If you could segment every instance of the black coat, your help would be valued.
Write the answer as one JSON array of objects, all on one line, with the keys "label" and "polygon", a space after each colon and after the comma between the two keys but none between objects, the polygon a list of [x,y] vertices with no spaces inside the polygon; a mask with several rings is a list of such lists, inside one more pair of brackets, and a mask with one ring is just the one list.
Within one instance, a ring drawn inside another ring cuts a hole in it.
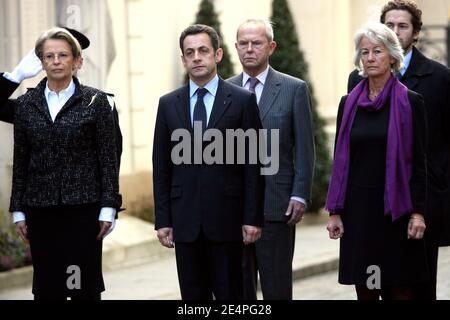
[{"label": "black coat", "polygon": [[[366,285],[368,277],[368,267],[375,265],[380,268],[381,273],[379,279],[381,286],[389,286],[410,285],[427,281],[427,267],[423,240],[407,240],[407,233],[409,214],[393,221],[391,215],[384,215],[384,198],[386,167],[386,148],[391,107],[389,99],[383,108],[375,112],[360,108],[356,112],[349,138],[350,148],[348,177],[344,208],[340,211],[345,232],[340,241],[340,255],[339,282],[343,284],[351,284]],[[423,98],[415,93],[409,90],[408,97],[412,110],[413,147],[412,162],[412,176],[408,187],[402,191],[411,193],[413,212],[424,213],[425,205],[426,181],[426,171],[424,142],[426,133]],[[347,96],[341,98],[337,120],[337,133],[340,131],[344,108]]]},{"label": "black coat", "polygon": [[[14,121],[14,110],[15,103],[6,99],[19,87],[19,84],[13,82],[3,77],[3,73],[0,73],[0,87],[2,91],[0,99],[4,99],[0,103],[0,121],[8,122],[12,124]],[[115,105],[112,108],[114,127],[115,131],[116,147],[118,166],[120,170],[121,157],[123,148],[123,139],[120,127],[119,121],[119,117],[117,109]],[[109,93],[105,93],[113,98],[115,96]],[[34,90],[32,88],[28,90]]]},{"label": "black coat", "polygon": [[[428,184],[427,229],[426,234],[431,241],[442,245],[450,245],[450,120],[450,72],[448,68],[426,57],[414,47],[410,64],[401,80],[408,88],[422,95],[425,102],[428,130],[428,156],[427,160],[428,166]],[[350,74],[348,84],[348,91],[352,90],[362,79],[355,70]]]},{"label": "black coat", "polygon": [[78,205],[98,202],[101,207],[120,207],[120,197],[118,193],[118,171],[113,118],[106,94],[96,89],[79,84],[78,80],[74,78],[76,87],[75,92],[58,114],[54,123],[51,118],[44,94],[47,79],[43,79],[36,88],[21,96],[16,100],[8,100],[7,95],[12,93],[2,88],[0,92],[1,107],[10,106],[15,107],[14,128],[14,156],[13,179],[10,211],[23,211],[27,206],[36,207],[49,207],[61,205]]},{"label": "black coat", "polygon": [[[189,111],[189,86],[184,86],[160,98],[154,136],[153,155],[153,174],[155,209],[155,229],[173,227],[174,242],[191,242],[196,240],[201,230],[208,239],[215,241],[242,241],[242,225],[263,226],[264,180],[260,173],[260,164],[219,164],[205,165],[183,164],[175,165],[171,158],[172,148],[180,142],[171,140],[171,135],[176,129],[184,128],[193,135]],[[260,129],[261,127],[255,96],[246,90],[220,80],[208,126],[219,130],[224,134],[226,129]]]}]

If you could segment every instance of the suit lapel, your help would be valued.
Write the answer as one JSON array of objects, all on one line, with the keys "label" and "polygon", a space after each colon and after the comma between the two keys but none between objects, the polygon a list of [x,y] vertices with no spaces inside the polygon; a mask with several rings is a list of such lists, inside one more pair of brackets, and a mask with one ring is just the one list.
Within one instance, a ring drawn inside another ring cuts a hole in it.
[{"label": "suit lapel", "polygon": [[217,91],[212,110],[208,124],[208,128],[214,128],[229,106],[231,102],[231,94],[227,88],[226,84],[220,77]]},{"label": "suit lapel", "polygon": [[47,81],[45,77],[38,85],[36,88],[32,89],[31,93],[30,91],[31,98],[30,100],[37,110],[43,114],[45,118],[49,123],[53,123],[49,110],[46,98],[45,97],[45,88]]},{"label": "suit lapel", "polygon": [[[64,105],[61,109],[56,116],[55,121],[64,114],[67,110],[76,105],[75,102],[76,102],[83,99],[83,98],[80,86],[76,84],[76,88],[75,92]],[[85,97],[91,99],[88,101],[84,101],[82,102],[82,106],[88,106],[94,97]]]},{"label": "suit lapel", "polygon": [[234,84],[240,86],[238,87],[242,87],[243,77],[243,73],[240,73],[240,74],[230,79],[229,81]]},{"label": "suit lapel", "polygon": [[181,90],[177,96],[176,107],[175,105],[176,110],[181,122],[182,122],[184,128],[185,128],[192,132],[193,130],[191,123],[190,114],[190,104],[189,89],[189,85],[185,85]]},{"label": "suit lapel", "polygon": [[260,117],[262,121],[269,111],[273,104],[281,88],[281,82],[278,77],[274,70],[269,66],[269,71],[267,77],[259,103]]}]

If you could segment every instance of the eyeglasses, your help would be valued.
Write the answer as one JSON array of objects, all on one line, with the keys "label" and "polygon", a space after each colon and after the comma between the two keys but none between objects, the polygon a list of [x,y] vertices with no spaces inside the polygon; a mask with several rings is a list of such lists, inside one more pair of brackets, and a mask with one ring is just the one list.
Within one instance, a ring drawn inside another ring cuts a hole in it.
[{"label": "eyeglasses", "polygon": [[251,44],[251,48],[256,49],[261,49],[266,43],[267,42],[255,41],[238,41],[237,45],[240,50],[246,50]]},{"label": "eyeglasses", "polygon": [[71,54],[67,52],[62,52],[58,53],[47,53],[43,54],[43,60],[48,63],[49,63],[53,62],[56,58],[60,61],[64,62],[68,60],[71,56]]}]

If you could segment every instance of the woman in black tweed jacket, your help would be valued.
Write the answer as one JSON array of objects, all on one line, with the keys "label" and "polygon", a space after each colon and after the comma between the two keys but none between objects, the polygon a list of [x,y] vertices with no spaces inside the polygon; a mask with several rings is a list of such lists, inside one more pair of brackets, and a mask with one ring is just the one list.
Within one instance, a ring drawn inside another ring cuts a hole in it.
[{"label": "woman in black tweed jacket", "polygon": [[14,134],[14,158],[12,191],[10,209],[15,215],[23,213],[26,219],[16,223],[21,236],[30,242],[34,270],[33,291],[36,299],[99,299],[104,287],[101,266],[102,240],[112,224],[110,219],[103,217],[114,217],[120,201],[118,193],[118,174],[114,128],[111,110],[105,93],[93,88],[81,85],[71,74],[81,66],[81,48],[77,41],[66,29],[52,28],[44,33],[36,43],[35,51],[48,75],[36,88],[14,100],[0,99],[3,104],[15,104]]}]

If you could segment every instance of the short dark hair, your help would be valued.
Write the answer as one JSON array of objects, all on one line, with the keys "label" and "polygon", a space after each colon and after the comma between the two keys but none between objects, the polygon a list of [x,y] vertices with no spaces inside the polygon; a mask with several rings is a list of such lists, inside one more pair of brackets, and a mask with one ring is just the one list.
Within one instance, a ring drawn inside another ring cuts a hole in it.
[{"label": "short dark hair", "polygon": [[194,35],[202,33],[206,33],[209,37],[211,41],[211,43],[215,51],[220,48],[220,39],[218,34],[215,29],[209,26],[201,24],[195,24],[190,26],[183,31],[180,36],[179,43],[182,53],[184,53],[184,44],[183,46],[184,41],[187,36]]},{"label": "short dark hair", "polygon": [[392,0],[387,3],[382,9],[380,18],[380,22],[384,24],[385,22],[386,13],[392,10],[402,10],[406,11],[410,13],[412,17],[411,21],[413,28],[414,33],[419,33],[422,27],[422,12],[417,6],[414,2],[407,0]]}]

